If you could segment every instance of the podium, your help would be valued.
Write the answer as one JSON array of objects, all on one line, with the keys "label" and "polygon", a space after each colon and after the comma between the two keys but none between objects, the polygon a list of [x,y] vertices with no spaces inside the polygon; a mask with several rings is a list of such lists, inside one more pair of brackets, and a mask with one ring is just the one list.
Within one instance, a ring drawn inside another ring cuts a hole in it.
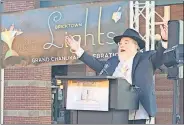
[{"label": "podium", "polygon": [[138,96],[135,89],[124,79],[110,76],[81,76],[83,77],[77,76],[56,76],[55,78],[59,80],[60,80],[63,85],[63,108],[67,108],[65,109],[70,112],[69,119],[69,124],[128,124],[129,112],[129,110],[137,110],[139,106],[139,103]]}]

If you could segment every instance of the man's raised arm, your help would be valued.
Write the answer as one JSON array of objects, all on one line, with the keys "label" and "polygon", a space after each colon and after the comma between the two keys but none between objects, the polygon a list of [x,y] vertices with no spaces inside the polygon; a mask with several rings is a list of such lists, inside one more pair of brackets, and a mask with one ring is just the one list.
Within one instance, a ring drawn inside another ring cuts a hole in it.
[{"label": "man's raised arm", "polygon": [[98,73],[101,73],[99,72],[103,69],[104,65],[104,62],[100,61],[96,58],[88,54],[80,47],[81,39],[78,40],[80,41],[76,41],[72,36],[68,36],[67,38],[66,36],[66,42],[68,45],[72,50],[73,51],[74,51],[78,58],[92,69]]},{"label": "man's raised arm", "polygon": [[166,24],[163,25],[165,26],[160,25],[161,35],[162,40],[161,44],[158,48],[155,53],[153,53],[152,57],[151,55],[151,59],[153,66],[153,67],[155,70],[161,66],[162,64],[163,66],[164,60],[164,55],[165,57],[164,52],[166,50],[168,46],[168,41],[167,43],[168,39],[168,25]]}]

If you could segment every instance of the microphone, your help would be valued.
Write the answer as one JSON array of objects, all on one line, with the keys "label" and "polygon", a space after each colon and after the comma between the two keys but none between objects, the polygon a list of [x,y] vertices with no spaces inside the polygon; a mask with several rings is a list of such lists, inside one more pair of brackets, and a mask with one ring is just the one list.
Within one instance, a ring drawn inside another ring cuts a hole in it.
[{"label": "microphone", "polygon": [[107,68],[109,68],[109,63],[106,63],[101,71],[100,70],[99,76],[101,76],[105,71],[106,75],[108,75]]},{"label": "microphone", "polygon": [[139,87],[135,85],[131,85],[130,87],[130,91],[134,92],[138,92],[139,94],[140,90],[140,87]]}]

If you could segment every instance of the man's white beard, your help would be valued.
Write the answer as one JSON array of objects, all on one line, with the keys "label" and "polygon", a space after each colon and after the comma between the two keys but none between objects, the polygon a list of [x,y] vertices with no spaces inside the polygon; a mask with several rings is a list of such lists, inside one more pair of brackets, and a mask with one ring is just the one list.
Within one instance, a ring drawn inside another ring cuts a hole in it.
[{"label": "man's white beard", "polygon": [[137,52],[127,51],[123,51],[125,52],[118,52],[118,57],[120,61],[126,61],[127,59],[131,59],[130,58],[135,56]]},{"label": "man's white beard", "polygon": [[119,60],[122,61],[127,58],[126,57],[125,54],[128,52],[119,52],[118,55]]}]

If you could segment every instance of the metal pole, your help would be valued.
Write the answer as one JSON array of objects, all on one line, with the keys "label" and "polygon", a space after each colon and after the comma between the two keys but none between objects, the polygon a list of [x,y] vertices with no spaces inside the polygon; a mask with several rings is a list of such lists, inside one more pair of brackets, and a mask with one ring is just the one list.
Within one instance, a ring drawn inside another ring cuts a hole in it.
[{"label": "metal pole", "polygon": [[[1,55],[2,57],[1,53],[2,55],[2,44],[0,44],[0,124],[3,124],[3,105],[1,104],[5,103],[2,101],[4,100],[3,97],[4,94],[1,93],[4,93],[4,84],[3,86],[4,82],[2,82],[2,74],[4,76],[2,72],[3,71],[1,65],[2,67]],[[3,3],[4,2],[0,1],[0,31],[1,29],[1,15],[3,11]],[[0,41],[1,39],[1,33],[0,35]]]},{"label": "metal pole", "polygon": [[58,88],[56,88],[55,91],[56,91],[54,95],[54,121],[57,122],[58,114]]},{"label": "metal pole", "polygon": [[174,79],[173,88],[173,112],[172,119],[172,123],[175,124],[179,123],[180,118],[178,109],[179,103],[179,81],[177,78],[175,81]]},{"label": "metal pole", "polygon": [[4,118],[3,120],[4,114],[4,69],[1,69],[0,73],[1,71],[1,79],[0,77],[1,81],[1,96],[0,101],[1,99],[1,105],[0,103],[1,107],[1,124],[3,124]]},{"label": "metal pole", "polygon": [[[2,111],[2,104],[1,106],[2,101],[1,103],[2,93],[1,95],[2,90],[1,89],[2,89],[1,82],[2,84],[1,79],[1,60],[0,62],[0,114],[1,112],[0,117],[0,124],[3,124],[2,116],[3,118],[2,114],[3,116]],[[0,53],[1,51],[1,43],[0,45]]]},{"label": "metal pole", "polygon": [[[151,30],[150,28],[151,34],[151,40],[150,38],[151,44],[151,50],[155,50],[155,1],[151,1],[150,10],[151,11],[150,14],[151,17],[150,18],[151,22],[150,20],[151,24],[151,28],[150,26]],[[151,117],[151,120],[149,124],[155,124],[155,117]],[[153,77],[154,81],[154,87],[155,85],[155,73]]]}]

